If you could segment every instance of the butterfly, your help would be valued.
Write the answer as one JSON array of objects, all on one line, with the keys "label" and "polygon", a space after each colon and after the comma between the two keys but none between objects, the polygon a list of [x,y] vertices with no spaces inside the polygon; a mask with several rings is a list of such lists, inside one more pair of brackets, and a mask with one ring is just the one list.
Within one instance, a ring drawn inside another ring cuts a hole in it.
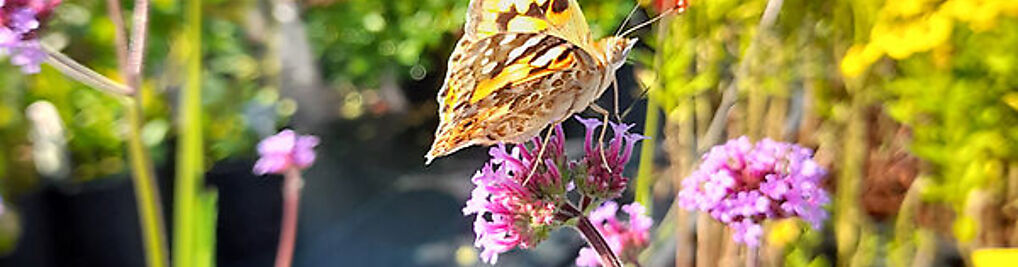
[{"label": "butterfly", "polygon": [[434,159],[473,145],[491,145],[499,143],[520,143],[532,138],[549,125],[563,121],[568,116],[585,110],[614,82],[616,70],[624,64],[629,52],[638,40],[614,35],[598,40],[592,39],[589,27],[576,0],[471,0],[463,36],[458,42],[448,62],[448,69],[443,86],[437,96],[440,120],[431,149],[425,156],[429,165]]}]

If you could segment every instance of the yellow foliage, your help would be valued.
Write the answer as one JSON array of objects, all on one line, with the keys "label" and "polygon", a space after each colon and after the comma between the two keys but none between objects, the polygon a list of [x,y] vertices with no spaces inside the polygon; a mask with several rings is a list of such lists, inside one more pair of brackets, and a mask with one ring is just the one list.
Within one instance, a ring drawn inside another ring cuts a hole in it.
[{"label": "yellow foliage", "polygon": [[1018,259],[1018,249],[1008,248],[995,248],[991,249],[980,249],[973,252],[972,257],[972,262],[973,266],[978,267],[1014,266],[1014,264]]},{"label": "yellow foliage", "polygon": [[802,228],[797,220],[790,219],[776,221],[770,225],[766,240],[771,247],[776,247],[780,248],[785,246],[798,239],[802,232]]},{"label": "yellow foliage", "polygon": [[847,76],[853,77],[863,73],[868,67],[885,55],[898,60],[907,58],[916,53],[926,52],[948,44],[956,21],[965,23],[973,32],[981,32],[994,28],[1000,15],[1018,16],[1018,1],[1008,0],[950,0],[934,6],[937,1],[925,0],[887,0],[876,18],[876,22],[870,31],[870,43],[853,45],[846,53],[840,65],[842,73]]},{"label": "yellow foliage", "polygon": [[1003,101],[1010,107],[1015,110],[1018,111],[1018,93],[1013,92],[1007,94],[1003,97]]}]

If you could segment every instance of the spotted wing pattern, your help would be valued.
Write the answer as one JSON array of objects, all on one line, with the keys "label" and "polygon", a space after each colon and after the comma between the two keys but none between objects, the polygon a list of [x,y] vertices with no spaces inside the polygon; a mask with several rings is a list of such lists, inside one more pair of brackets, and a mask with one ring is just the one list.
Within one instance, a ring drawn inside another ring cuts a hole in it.
[{"label": "spotted wing pattern", "polygon": [[429,161],[472,145],[490,145],[498,143],[518,143],[533,137],[543,128],[587,107],[593,94],[598,94],[603,86],[605,67],[595,49],[591,48],[589,29],[575,0],[473,0],[470,5],[465,32],[449,60],[449,69],[443,86],[438,95],[440,122],[431,148],[426,157]]},{"label": "spotted wing pattern", "polygon": [[545,32],[562,38],[589,50],[591,39],[589,27],[581,10],[576,0],[473,0],[468,11],[468,18],[463,38],[475,40],[501,33],[528,33]]}]

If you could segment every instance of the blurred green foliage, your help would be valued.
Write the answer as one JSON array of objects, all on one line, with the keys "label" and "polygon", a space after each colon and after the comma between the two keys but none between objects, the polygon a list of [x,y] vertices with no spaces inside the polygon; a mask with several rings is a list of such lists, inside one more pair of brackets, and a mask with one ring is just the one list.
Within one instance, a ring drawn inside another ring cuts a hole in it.
[{"label": "blurred green foliage", "polygon": [[[957,237],[963,258],[968,249],[996,244],[975,241],[1005,234],[991,231],[999,228],[978,209],[1000,210],[1014,192],[1006,191],[1018,163],[1018,67],[1018,2],[1006,0],[941,0],[785,1],[778,18],[770,33],[757,32],[767,0],[719,0],[715,1],[693,1],[687,13],[662,24],[655,41],[654,67],[660,80],[649,96],[669,114],[668,124],[695,129],[675,132],[665,137],[678,139],[680,149],[690,145],[682,134],[702,135],[726,87],[735,82],[739,98],[733,115],[725,119],[729,136],[747,135],[759,137],[788,138],[819,148],[818,156],[828,160],[838,199],[834,199],[832,226],[838,249],[838,265],[849,264],[872,265],[887,249],[931,247],[923,244],[879,244],[893,236],[912,237],[895,239],[913,243],[931,242],[926,229],[895,233],[873,226],[881,221],[863,215],[861,187],[874,153],[892,143],[867,143],[888,138],[869,139],[879,135],[867,112],[877,110],[878,116],[889,116],[910,133],[909,152],[924,162],[919,168],[920,176],[933,181],[919,193],[927,204],[949,206],[957,218],[945,234]],[[818,261],[812,257],[818,242],[794,242],[786,249],[786,263],[801,267]],[[673,164],[691,163],[680,150],[669,154]],[[895,253],[908,256],[886,264],[908,264],[915,252]],[[755,41],[759,55],[752,55],[748,48]],[[989,197],[974,205],[972,200]]]},{"label": "blurred green foliage", "polygon": [[[740,101],[730,129],[761,136],[765,127],[785,129],[786,122],[764,114],[787,112],[796,96],[806,100],[799,116],[818,121],[799,141],[823,151],[832,167],[832,180],[860,181],[864,173],[839,170],[859,168],[867,147],[854,147],[865,142],[844,133],[856,126],[862,110],[873,105],[911,131],[910,152],[926,163],[921,171],[934,182],[921,193],[927,202],[947,204],[958,216],[953,230],[960,241],[971,241],[983,231],[977,217],[965,210],[974,192],[998,192],[1008,181],[1007,172],[1018,166],[1018,18],[1018,2],[1011,0],[850,0],[826,1],[786,0],[771,33],[760,34],[758,24],[768,0],[695,0],[685,15],[664,19],[660,31],[642,37],[651,48],[638,51],[636,57],[657,71],[657,82],[649,97],[669,114],[668,122],[694,126],[689,132],[702,135],[725,88],[734,82]],[[303,20],[327,87],[339,90],[370,90],[379,86],[381,76],[393,72],[401,82],[443,76],[445,61],[461,31],[467,0],[376,1],[372,0],[311,0],[301,2]],[[278,66],[271,50],[272,10],[259,1],[207,1],[204,28],[203,127],[209,163],[231,157],[250,157],[257,137],[279,126],[293,111],[292,103],[278,94]],[[81,182],[125,172],[123,111],[116,100],[71,81],[47,67],[39,75],[25,76],[7,64],[0,64],[0,185],[5,193],[21,192],[39,183],[30,158],[29,122],[24,113],[27,105],[43,99],[56,105],[67,134],[73,181]],[[177,1],[155,0],[143,95],[145,113],[144,138],[159,166],[167,164],[175,135],[174,102],[182,84],[184,51],[179,51],[181,8]],[[101,73],[115,76],[114,33],[102,0],[63,2],[42,39]],[[860,219],[818,231],[805,230],[791,242],[785,257],[790,266],[826,265],[828,258],[815,257],[828,232],[861,250],[886,248],[871,243],[896,233],[873,233],[867,225],[872,220]],[[596,37],[612,34],[633,5],[633,1],[581,1],[581,5]],[[850,192],[834,202],[851,204],[832,208],[836,218],[858,217],[858,192]],[[756,41],[757,55],[750,57],[746,51]],[[746,126],[763,120],[776,126]]]},{"label": "blurred green foliage", "polygon": [[[305,2],[308,32],[326,79],[333,88],[378,88],[380,76],[384,75],[386,70],[395,72],[401,80],[411,79],[420,80],[429,75],[444,77],[445,63],[461,31],[469,1],[461,0],[386,1],[364,0],[347,0],[341,1],[318,0]],[[602,37],[613,33],[635,3],[631,1],[604,1],[580,0],[580,4],[595,37]]]},{"label": "blurred green foliage", "polygon": [[[329,88],[358,90],[377,88],[380,76],[391,70],[402,81],[443,75],[445,60],[461,30],[468,2],[454,0],[400,1],[303,1],[302,17],[317,60]],[[282,125],[294,110],[294,102],[279,96],[277,63],[272,42],[275,19],[271,4],[251,1],[207,1],[203,9],[205,13],[204,31],[203,119],[208,163],[231,157],[250,157],[255,140]],[[31,145],[28,135],[29,123],[23,113],[28,105],[39,100],[51,101],[59,110],[66,132],[73,180],[81,182],[125,172],[123,110],[116,100],[63,77],[53,69],[45,68],[41,75],[23,76],[7,64],[0,65],[0,123],[0,173],[5,191],[23,191],[38,183],[28,152]],[[181,4],[176,1],[157,0],[152,2],[152,14],[143,93],[146,124],[142,127],[144,143],[150,147],[157,166],[165,166],[173,147],[167,141],[175,141],[174,102],[183,83],[183,58],[180,41],[182,13]],[[113,25],[107,16],[105,1],[87,0],[61,3],[43,37],[44,41],[101,73],[117,80]],[[634,4],[597,1],[580,1],[596,37],[612,33]],[[125,1],[124,16],[130,19],[131,2]]]},{"label": "blurred green foliage", "polygon": [[[952,231],[964,247],[983,234],[995,235],[1000,233],[987,233],[991,222],[983,222],[985,214],[971,212],[970,200],[980,194],[1007,195],[1006,171],[1009,164],[1018,161],[1018,107],[1006,101],[1018,94],[1018,80],[1015,76],[1018,57],[1018,5],[1016,1],[983,1],[953,0],[940,3],[913,1],[914,8],[901,3],[883,7],[882,16],[910,15],[910,17],[892,22],[879,21],[874,27],[868,47],[880,42],[887,42],[924,26],[935,29],[946,24],[946,33],[931,35],[943,37],[926,46],[913,45],[914,54],[890,51],[888,55],[897,59],[896,73],[871,71],[872,75],[881,81],[884,93],[888,95],[888,111],[891,116],[913,128],[912,152],[933,165],[929,173],[935,183],[922,193],[926,200],[950,204],[957,215]],[[888,27],[900,27],[897,31],[882,32]],[[846,58],[859,55],[849,53]],[[853,70],[849,68],[844,71],[849,74]],[[890,26],[881,23],[896,23]],[[976,247],[990,244],[975,244]]]},{"label": "blurred green foliage", "polygon": [[[58,109],[66,131],[73,181],[81,182],[125,172],[123,110],[117,100],[65,78],[53,69],[44,67],[41,74],[29,76],[23,75],[7,64],[1,64],[0,69],[0,96],[0,146],[12,149],[3,149],[0,158],[0,177],[4,177],[2,186],[7,193],[22,192],[38,183],[27,149],[31,144],[27,133],[30,125],[23,113],[28,104],[41,100],[52,102]],[[249,38],[251,32],[245,32],[243,15],[253,6],[219,1],[205,5],[210,14],[204,27],[205,37],[204,48],[208,63],[203,81],[205,113],[203,119],[209,161],[214,161],[233,156],[246,156],[253,151],[252,146],[258,135],[252,128],[252,120],[263,124],[267,121],[272,128],[287,113],[275,110],[278,94],[261,66],[264,45]],[[180,33],[181,9],[176,1],[153,1],[149,40],[146,58],[146,78],[142,92],[146,123],[143,127],[143,142],[152,149],[157,166],[166,166],[174,138],[174,112],[171,108],[177,92],[182,84],[182,55],[173,42]],[[62,49],[65,53],[105,75],[117,79],[116,62],[113,45],[113,25],[107,16],[105,1],[69,1],[60,5],[43,37],[44,42]],[[125,17],[130,17],[130,3],[125,1]]]}]

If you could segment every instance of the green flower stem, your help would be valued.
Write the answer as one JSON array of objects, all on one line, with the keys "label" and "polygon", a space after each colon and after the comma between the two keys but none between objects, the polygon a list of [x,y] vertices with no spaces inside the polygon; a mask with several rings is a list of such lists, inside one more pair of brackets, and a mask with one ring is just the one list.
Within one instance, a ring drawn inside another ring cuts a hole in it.
[{"label": "green flower stem", "polygon": [[[143,67],[149,9],[149,0],[136,0],[134,4],[131,40],[126,52],[122,51],[117,53],[127,55],[126,63],[118,58],[118,63],[128,85],[130,95],[126,103],[130,132],[128,139],[129,148],[135,179],[136,195],[138,199],[139,211],[143,224],[143,234],[146,243],[145,247],[148,266],[155,267],[169,266],[162,206],[159,203],[159,196],[152,162],[141,139],[141,129],[144,122],[141,92],[143,77],[142,71]],[[118,48],[123,48],[118,42]]]},{"label": "green flower stem", "polygon": [[837,137],[831,136],[828,141],[834,143],[834,137],[842,144],[842,156],[840,160],[840,168],[836,176],[836,191],[832,203],[834,207],[832,219],[836,243],[839,265],[847,265],[857,256],[861,254],[859,250],[865,247],[865,226],[863,210],[859,209],[861,180],[864,174],[864,163],[867,151],[866,135],[868,126],[865,117],[859,114],[865,114],[865,109],[870,104],[862,98],[862,94],[853,95],[851,114],[857,114],[849,118],[844,130]]},{"label": "green flower stem", "polygon": [[178,135],[180,139],[177,149],[177,176],[175,182],[175,204],[174,216],[175,224],[173,251],[174,265],[182,267],[203,266],[212,266],[214,261],[216,206],[216,192],[205,189],[204,172],[204,154],[202,122],[201,114],[202,110],[201,86],[202,82],[202,2],[197,0],[187,2],[186,19],[182,39],[179,43],[186,65],[186,83],[181,92],[179,106],[179,120]]},{"label": "green flower stem", "polygon": [[640,159],[637,177],[636,179],[635,196],[636,201],[645,207],[649,216],[653,209],[653,197],[651,189],[654,182],[654,178],[653,174],[655,149],[660,117],[658,104],[655,100],[647,101],[644,134],[650,139],[641,143]]},{"label": "green flower stem", "polygon": [[903,199],[894,223],[894,245],[889,252],[888,260],[889,266],[930,266],[928,265],[915,265],[911,262],[917,254],[917,241],[922,240],[917,236],[920,234],[916,226],[916,218],[921,202],[921,193],[928,187],[931,182],[928,178],[920,177],[912,182]]},{"label": "green flower stem", "polygon": [[147,266],[154,267],[168,266],[165,230],[163,223],[163,211],[159,199],[159,194],[153,169],[145,147],[141,139],[142,112],[140,104],[134,98],[124,97],[123,102],[129,126],[128,142],[128,153],[133,174],[132,176],[139,217],[141,223],[144,248],[146,254]]},{"label": "green flower stem", "polygon": [[[124,109],[129,131],[127,137],[128,155],[132,173],[132,181],[134,188],[147,265],[151,267],[162,267],[168,265],[165,230],[163,223],[163,213],[153,167],[141,137],[141,129],[144,122],[142,108],[137,88],[140,88],[143,46],[135,48],[137,67],[132,69],[126,58],[128,48],[123,43],[123,21],[114,21],[114,25],[118,25],[117,49],[119,69],[130,85],[125,85],[114,81],[96,72],[54,49],[44,45],[43,49],[47,55],[46,62],[66,76],[100,91],[120,98]],[[147,1],[139,0],[135,5],[135,22],[147,23]],[[121,20],[119,2],[109,0],[108,6],[112,19]],[[145,35],[144,27],[136,27],[141,28],[136,34]],[[137,45],[144,43],[143,38]]]},{"label": "green flower stem", "polygon": [[105,93],[115,96],[125,96],[133,94],[133,90],[125,85],[112,80],[94,71],[56,50],[47,46],[43,46],[43,50],[47,55],[46,62],[67,77],[82,83],[90,87]]}]

